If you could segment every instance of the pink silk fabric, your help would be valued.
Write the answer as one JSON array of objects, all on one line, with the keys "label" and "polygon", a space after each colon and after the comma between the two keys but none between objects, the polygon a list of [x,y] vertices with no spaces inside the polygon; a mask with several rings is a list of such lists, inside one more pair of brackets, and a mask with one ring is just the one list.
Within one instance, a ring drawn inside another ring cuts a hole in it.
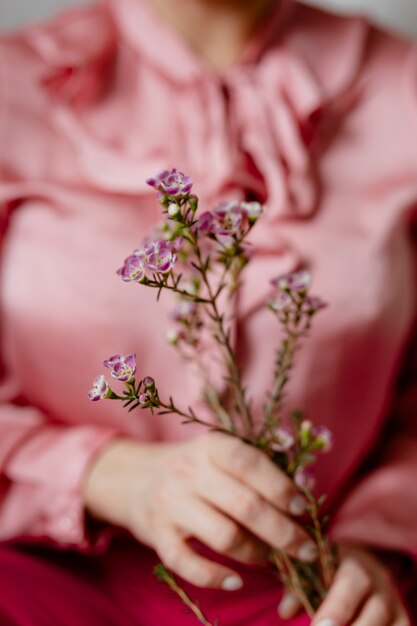
[{"label": "pink silk fabric", "polygon": [[236,310],[235,341],[258,415],[271,380],[274,351],[279,337],[275,319],[264,307],[272,277],[291,269],[306,268],[313,273],[315,291],[331,305],[318,318],[296,366],[287,398],[288,408],[303,408],[310,419],[334,431],[335,448],[317,464],[318,493],[327,493],[334,539],[356,542],[417,557],[417,365],[413,334],[417,301],[415,227],[417,200],[417,58],[415,46],[375,30],[361,19],[339,17],[283,0],[231,69],[217,75],[141,0],[109,0],[3,38],[0,43],[0,190],[2,238],[1,339],[3,370],[0,417],[0,538],[27,536],[85,552],[105,550],[109,537],[108,528],[92,534],[85,519],[80,493],[89,463],[105,444],[122,433],[143,441],[171,441],[195,437],[201,430],[180,424],[175,417],[129,414],[113,402],[89,403],[86,394],[104,359],[115,353],[138,352],[139,376],[155,376],[162,393],[175,395],[178,404],[199,406],[199,387],[193,373],[163,341],[173,300],[164,296],[158,305],[153,291],[122,283],[114,272],[160,218],[153,190],[143,181],[159,169],[175,166],[192,176],[205,209],[226,197],[258,198],[269,207],[253,233],[252,260]]}]

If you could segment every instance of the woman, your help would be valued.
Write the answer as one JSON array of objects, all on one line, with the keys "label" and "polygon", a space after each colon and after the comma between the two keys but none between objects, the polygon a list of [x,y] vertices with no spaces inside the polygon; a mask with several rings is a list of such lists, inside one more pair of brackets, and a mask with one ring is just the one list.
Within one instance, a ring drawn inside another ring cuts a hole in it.
[{"label": "woman", "polygon": [[[162,342],[170,299],[155,304],[153,294],[129,288],[112,276],[123,258],[140,243],[158,217],[158,207],[145,179],[161,168],[175,166],[191,175],[205,207],[227,197],[258,199],[269,206],[253,233],[253,257],[237,312],[238,349],[255,403],[260,407],[271,375],[273,322],[263,308],[271,276],[302,267],[311,269],[317,292],[332,305],[321,316],[299,362],[287,401],[334,431],[335,449],[317,465],[318,491],[328,494],[333,539],[340,544],[342,559],[337,578],[314,620],[315,626],[408,626],[407,582],[412,591],[413,559],[417,554],[417,499],[415,488],[417,417],[412,349],[406,360],[416,311],[414,217],[417,195],[415,52],[410,45],[371,28],[363,20],[337,17],[285,0],[240,1],[234,0],[110,0],[3,39],[1,43],[1,194],[3,210],[2,339],[4,374],[0,429],[1,505],[0,596],[1,624],[195,624],[195,618],[152,577],[152,567],[160,557],[181,579],[190,596],[199,599],[208,617],[225,625],[309,624],[293,596],[284,595],[264,564],[267,544],[309,561],[316,556],[298,520],[305,504],[293,485],[257,452],[238,442],[179,425],[173,417],[131,416],[112,403],[89,404],[84,394],[101,361],[111,353],[137,351],[141,375],[150,374],[181,403],[194,404],[199,393],[188,370]],[[187,540],[193,536],[208,548],[201,551]]]}]

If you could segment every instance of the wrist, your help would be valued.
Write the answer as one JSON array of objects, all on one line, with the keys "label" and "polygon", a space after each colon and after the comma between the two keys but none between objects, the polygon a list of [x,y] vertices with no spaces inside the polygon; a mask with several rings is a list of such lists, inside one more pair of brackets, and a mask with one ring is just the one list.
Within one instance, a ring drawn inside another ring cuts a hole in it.
[{"label": "wrist", "polygon": [[128,438],[119,437],[106,444],[101,451],[96,455],[87,472],[84,482],[82,496],[86,512],[95,519],[119,525],[123,525],[121,517],[121,504],[124,481],[123,477],[130,474],[134,470],[133,466],[140,454],[141,445]]}]

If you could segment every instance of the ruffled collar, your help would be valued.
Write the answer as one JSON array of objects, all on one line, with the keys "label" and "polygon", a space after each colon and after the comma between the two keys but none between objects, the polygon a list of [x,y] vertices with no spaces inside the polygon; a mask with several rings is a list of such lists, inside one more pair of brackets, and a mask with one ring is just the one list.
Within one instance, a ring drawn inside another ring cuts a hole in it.
[{"label": "ruffled collar", "polygon": [[[317,150],[330,117],[346,115],[339,105],[359,74],[368,29],[362,20],[336,17],[288,0],[281,0],[274,12],[247,45],[240,60],[220,76],[213,72],[173,29],[163,22],[144,0],[103,0],[103,4],[65,14],[45,27],[30,31],[31,41],[50,68],[44,77],[44,85],[65,104],[57,108],[56,121],[74,147],[84,175],[94,187],[127,194],[148,192],[140,174],[145,165],[116,146],[98,137],[84,122],[79,105],[92,102],[103,94],[111,83],[111,67],[119,50],[125,46],[136,52],[140,64],[146,64],[173,85],[172,98],[181,98],[181,86],[197,83],[205,99],[205,110],[201,112],[201,145],[194,144],[192,159],[171,147],[167,139],[163,145],[150,146],[149,154],[158,155],[145,163],[148,170],[176,165],[192,168],[207,198],[221,194],[228,188],[243,189],[242,180],[251,178],[236,150],[249,157],[260,175],[255,193],[264,193],[269,205],[271,218],[312,216],[319,206],[319,186],[317,178]],[[219,118],[221,88],[228,92],[231,125],[226,129],[226,121]],[[210,118],[213,129],[209,134],[204,126]],[[196,132],[184,126],[184,132]],[[176,116],[175,107],[170,114]]]}]

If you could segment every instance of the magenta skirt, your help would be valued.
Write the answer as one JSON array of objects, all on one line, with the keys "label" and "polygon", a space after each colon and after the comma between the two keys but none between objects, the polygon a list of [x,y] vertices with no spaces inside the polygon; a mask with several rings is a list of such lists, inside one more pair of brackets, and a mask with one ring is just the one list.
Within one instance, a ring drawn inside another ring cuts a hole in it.
[{"label": "magenta skirt", "polygon": [[[199,622],[186,609],[179,599],[164,585],[154,578],[152,571],[158,559],[155,553],[128,538],[116,538],[105,554],[93,557],[70,552],[61,552],[50,548],[7,543],[0,544],[0,626],[196,626]],[[311,622],[305,614],[290,621],[281,620],[276,612],[282,591],[273,573],[265,569],[238,566],[245,584],[241,590],[233,592],[200,589],[184,583],[184,587],[192,599],[198,599],[201,607],[212,622],[218,617],[220,626],[306,626]]]}]

